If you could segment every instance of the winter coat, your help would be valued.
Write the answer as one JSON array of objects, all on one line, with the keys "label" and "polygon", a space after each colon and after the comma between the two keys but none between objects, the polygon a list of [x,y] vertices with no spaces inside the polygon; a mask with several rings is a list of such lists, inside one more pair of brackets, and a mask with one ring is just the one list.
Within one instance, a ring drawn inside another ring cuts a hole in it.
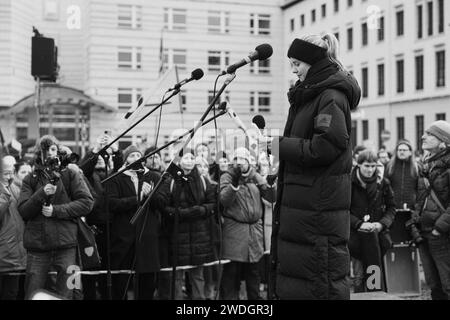
[{"label": "winter coat", "polygon": [[291,105],[287,122],[283,136],[273,141],[273,148],[278,142],[280,161],[277,202],[274,212],[272,238],[272,275],[276,276],[271,279],[275,294],[282,299],[349,299],[350,292],[347,280],[350,259],[347,246],[350,228],[350,202],[352,157],[351,134],[351,110],[356,109],[360,98],[360,89],[354,77],[349,73],[341,71],[326,58],[311,67],[304,81],[298,82],[288,95]]},{"label": "winter coat", "polygon": [[[450,234],[450,148],[448,148],[426,160],[421,166],[419,183],[418,200],[415,209],[415,216],[420,215],[419,220],[421,232],[431,232],[434,228],[442,234]],[[441,210],[436,203],[430,193],[430,188],[433,189],[442,206],[444,207],[445,211]]]},{"label": "winter coat", "polygon": [[[128,269],[132,267],[132,258],[136,256],[136,263],[135,268],[136,272],[143,273],[156,272],[160,270],[159,247],[160,213],[155,207],[152,199],[145,212],[140,216],[135,225],[131,225],[130,221],[138,209],[139,205],[143,203],[145,199],[139,202],[138,193],[130,176],[124,173],[121,173],[106,184],[107,192],[109,196],[109,204],[111,219],[111,267],[113,270],[122,269]],[[152,186],[156,185],[159,180],[159,174],[153,171],[146,170],[145,174],[139,179],[138,186],[140,191],[143,183],[146,182]]]},{"label": "winter coat", "polygon": [[163,207],[163,232],[164,242],[162,256],[165,267],[172,267],[173,263],[173,259],[174,241],[173,234],[175,226],[175,195],[179,192],[178,219],[177,246],[177,266],[201,266],[202,264],[214,262],[218,260],[218,218],[216,206],[216,186],[211,184],[205,179],[195,169],[185,176],[188,181],[182,181],[180,186],[171,178],[165,179],[158,195],[159,206]]},{"label": "winter coat", "polygon": [[221,177],[220,186],[220,201],[224,208],[222,215],[224,219],[222,236],[223,240],[223,258],[234,261],[254,263],[259,262],[264,253],[263,234],[263,228],[262,219],[264,210],[262,201],[262,197],[271,202],[275,201],[275,193],[274,188],[270,188],[265,181],[252,167],[246,176],[241,176],[238,188],[236,188],[231,184],[234,174],[234,169],[224,173]]},{"label": "winter coat", "polygon": [[0,273],[12,271],[23,270],[26,268],[26,252],[23,246],[23,242],[24,222],[17,209],[18,201],[20,192],[20,188],[14,183],[7,188],[0,182]]},{"label": "winter coat", "polygon": [[382,224],[385,229],[389,229],[395,218],[395,205],[393,192],[389,182],[386,178],[379,178],[377,182],[377,193],[374,199],[370,199],[366,189],[362,185],[356,175],[357,167],[352,171],[352,183],[350,216],[351,230],[354,231],[358,230],[361,225],[364,221],[364,216],[369,215],[370,219],[366,222],[378,222]]},{"label": "winter coat", "polygon": [[415,205],[418,185],[418,177],[411,176],[411,165],[415,165],[408,161],[404,161],[397,159],[394,166],[392,174],[388,175],[386,169],[385,175],[390,181],[390,183],[394,192],[394,197],[397,210],[398,209],[402,209],[405,202],[408,208],[413,209]]},{"label": "winter coat", "polygon": [[45,185],[49,183],[47,179],[38,168],[31,174],[24,178],[19,199],[19,212],[26,223],[24,235],[24,247],[30,251],[47,251],[74,247],[78,244],[77,235],[78,227],[76,218],[87,215],[91,210],[93,205],[93,199],[86,184],[79,171],[66,168],[61,173],[61,177],[56,183],[57,189],[55,194],[51,198],[51,202],[53,206],[53,213],[52,217],[48,218],[41,214],[42,208],[47,198],[43,189]]}]

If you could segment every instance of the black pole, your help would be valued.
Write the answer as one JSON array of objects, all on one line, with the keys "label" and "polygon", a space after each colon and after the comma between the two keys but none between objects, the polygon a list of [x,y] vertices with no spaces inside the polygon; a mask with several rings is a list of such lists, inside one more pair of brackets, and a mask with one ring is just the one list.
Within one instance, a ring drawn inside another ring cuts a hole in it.
[{"label": "black pole", "polygon": [[182,174],[180,170],[180,175],[176,178],[174,178],[175,189],[174,198],[174,204],[175,208],[174,217],[174,225],[172,237],[172,246],[173,250],[172,255],[172,272],[171,293],[171,300],[175,300],[176,280],[176,268],[178,263],[177,259],[178,255],[178,238],[179,216],[179,207],[181,191],[182,183]]}]

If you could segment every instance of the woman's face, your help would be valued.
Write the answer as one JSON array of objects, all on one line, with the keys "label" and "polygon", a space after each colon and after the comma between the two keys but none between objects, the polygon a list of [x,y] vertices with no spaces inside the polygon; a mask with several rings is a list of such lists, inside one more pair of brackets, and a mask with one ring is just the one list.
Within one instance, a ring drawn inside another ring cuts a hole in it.
[{"label": "woman's face", "polygon": [[377,168],[377,162],[370,162],[364,161],[360,166],[360,174],[366,178],[371,178],[374,174]]},{"label": "woman's face", "polygon": [[311,67],[312,66],[308,64],[297,59],[290,57],[292,58],[289,58],[291,66],[291,69],[294,74],[296,74],[300,81],[303,82],[305,79],[308,72]]},{"label": "woman's face", "polygon": [[422,137],[422,147],[424,150],[432,152],[435,151],[439,150],[439,146],[440,146],[442,142],[436,137],[426,132],[425,132],[423,136]]},{"label": "woman's face", "polygon": [[196,150],[197,156],[203,157],[204,159],[208,159],[209,154],[209,150],[207,146],[203,145],[199,145]]},{"label": "woman's face", "polygon": [[126,160],[126,163],[129,164],[133,163],[142,157],[141,153],[139,152],[133,152],[129,154]]},{"label": "woman's face", "polygon": [[195,164],[195,158],[193,154],[191,153],[187,153],[183,155],[183,156],[180,160],[180,166],[184,171],[188,171],[189,172],[194,168]]},{"label": "woman's face", "polygon": [[161,166],[161,159],[159,155],[157,154],[155,154],[147,158],[146,163],[147,168],[157,170],[159,170]]},{"label": "woman's face", "polygon": [[55,145],[51,145],[48,150],[47,153],[47,157],[50,158],[56,158],[58,153],[58,147]]},{"label": "woman's face", "polygon": [[229,162],[227,158],[220,158],[218,161],[219,169],[222,171],[227,171],[229,167]]},{"label": "woman's face", "polygon": [[32,169],[30,165],[26,164],[23,164],[16,173],[16,177],[21,181],[30,173],[31,173]]},{"label": "woman's face", "polygon": [[209,171],[209,167],[204,163],[203,162],[201,163],[197,163],[196,166],[200,174],[200,175],[204,176],[208,175]]}]

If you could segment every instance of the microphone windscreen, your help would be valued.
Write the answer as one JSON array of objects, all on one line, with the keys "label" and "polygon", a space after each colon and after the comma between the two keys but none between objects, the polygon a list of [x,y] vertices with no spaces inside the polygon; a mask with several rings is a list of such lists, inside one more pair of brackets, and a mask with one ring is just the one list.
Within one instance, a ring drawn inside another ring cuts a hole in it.
[{"label": "microphone windscreen", "polygon": [[258,46],[254,50],[258,52],[258,59],[261,60],[265,60],[272,56],[273,52],[273,49],[271,45],[267,44],[263,44]]},{"label": "microphone windscreen", "polygon": [[222,102],[221,102],[218,108],[219,110],[224,111],[225,111],[227,107],[227,103],[228,102],[224,101]]},{"label": "microphone windscreen", "polygon": [[192,73],[191,76],[194,80],[198,80],[202,78],[204,75],[204,73],[202,69],[198,68],[199,69],[195,69]]},{"label": "microphone windscreen", "polygon": [[265,127],[265,120],[263,116],[261,115],[257,115],[253,117],[252,122],[253,123],[260,129],[263,130]]}]

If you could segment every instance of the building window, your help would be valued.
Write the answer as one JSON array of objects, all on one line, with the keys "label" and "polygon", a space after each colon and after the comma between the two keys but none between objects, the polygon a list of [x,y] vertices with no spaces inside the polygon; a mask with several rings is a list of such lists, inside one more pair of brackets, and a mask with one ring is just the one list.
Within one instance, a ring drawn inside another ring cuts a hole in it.
[{"label": "building window", "polygon": [[353,48],[353,27],[352,29],[351,27],[347,29],[347,42],[348,50],[352,50]]},{"label": "building window", "polygon": [[142,68],[141,61],[142,52],[142,48],[138,47],[125,47],[120,46],[119,48],[118,46],[118,67],[122,69],[129,69],[138,70]]},{"label": "building window", "polygon": [[217,33],[229,33],[229,12],[219,11],[208,11],[208,32]]},{"label": "building window", "polygon": [[396,61],[397,75],[397,93],[403,93],[404,91],[404,60],[398,60]]},{"label": "building window", "polygon": [[385,27],[385,19],[383,16],[379,18],[379,23],[378,36],[378,40],[379,42],[384,41]]},{"label": "building window", "polygon": [[251,62],[250,67],[250,73],[255,74],[270,74],[270,60],[268,59],[264,60],[260,60]]},{"label": "building window", "polygon": [[427,3],[428,19],[428,34],[430,37],[433,33],[433,1],[432,3],[431,1]]},{"label": "building window", "polygon": [[[230,98],[229,91],[224,91],[220,97],[219,98],[218,103],[222,103],[220,102],[225,101],[229,102],[230,100]],[[213,101],[214,95],[214,91],[210,90],[212,91],[208,91],[208,106]],[[217,92],[216,93],[217,95]]]},{"label": "building window", "polygon": [[441,120],[446,121],[446,113],[437,113],[436,116],[436,121],[437,121]]},{"label": "building window", "polygon": [[446,69],[445,60],[445,50],[440,51],[436,52],[436,67],[437,81],[436,83],[437,87],[445,87],[445,67]]},{"label": "building window", "polygon": [[422,149],[422,137],[424,133],[424,116],[422,115],[420,115],[415,117],[416,125],[416,149],[421,151]]},{"label": "building window", "polygon": [[316,11],[314,8],[311,12],[311,18],[313,24],[316,20]]},{"label": "building window", "polygon": [[383,64],[379,64],[378,67],[378,94],[379,96],[383,96],[385,93],[385,65]]},{"label": "building window", "polygon": [[368,83],[368,67],[364,67],[363,69],[362,67],[362,94],[363,98],[367,98],[368,96],[368,92],[369,88]]},{"label": "building window", "polygon": [[403,36],[404,34],[404,11],[402,10],[396,12],[397,31],[397,36]]},{"label": "building window", "polygon": [[363,120],[362,123],[362,129],[363,141],[369,140],[369,121],[367,120]]},{"label": "building window", "polygon": [[321,8],[322,18],[325,18],[326,16],[326,4],[322,4]]},{"label": "building window", "polygon": [[440,33],[444,33],[445,24],[444,11],[444,0],[438,0],[438,16],[439,14],[438,21],[438,32]]},{"label": "building window", "polygon": [[416,90],[420,90],[424,89],[424,56],[422,55],[415,57],[416,80]]},{"label": "building window", "polygon": [[334,12],[337,12],[335,13],[339,12],[339,0],[334,0]]},{"label": "building window", "polygon": [[385,119],[381,118],[382,119],[378,119],[378,147],[380,150],[383,145],[383,143],[382,134],[385,129]]},{"label": "building window", "polygon": [[251,93],[250,91],[250,111],[253,112],[270,112],[270,104],[271,100],[270,96],[270,92],[256,92],[252,91]]},{"label": "building window", "polygon": [[421,39],[423,36],[423,7],[422,5],[418,5],[417,8],[417,33],[418,39]]},{"label": "building window", "polygon": [[130,88],[118,88],[117,98],[119,111],[120,110],[122,111],[126,110],[128,111],[131,107],[137,105],[142,93],[142,89]]},{"label": "building window", "polygon": [[218,72],[225,69],[225,68],[229,63],[229,52],[227,51],[208,51],[208,71],[213,72]]},{"label": "building window", "polygon": [[358,121],[354,120],[352,122],[351,136],[351,140],[352,146],[356,146],[357,144],[357,122]]},{"label": "building window", "polygon": [[303,13],[300,17],[300,26],[303,27],[304,27],[305,23],[305,16]]},{"label": "building window", "polygon": [[125,28],[138,29],[142,28],[142,6],[130,5],[124,5],[118,4],[118,28]]},{"label": "building window", "polygon": [[164,10],[164,26],[166,30],[181,31],[186,30],[187,14],[187,10],[184,9],[166,8]]},{"label": "building window", "polygon": [[167,48],[165,49],[164,50],[163,56],[164,62],[164,71],[173,66],[176,65],[179,70],[186,70],[186,61],[187,51],[184,49],[171,49]]},{"label": "building window", "polygon": [[353,0],[347,0],[347,7],[349,8],[353,6]]},{"label": "building window", "polygon": [[295,29],[295,19],[290,19],[290,29],[292,33]]},{"label": "building window", "polygon": [[59,1],[57,0],[45,0],[44,5],[44,19],[47,20],[54,21],[59,20]]},{"label": "building window", "polygon": [[368,27],[367,22],[364,22],[362,25],[362,46],[367,46],[368,42]]},{"label": "building window", "polygon": [[396,118],[397,126],[397,141],[403,140],[405,136],[404,134],[405,132],[404,117],[398,117]]},{"label": "building window", "polygon": [[270,15],[264,14],[251,14],[250,21],[250,34],[261,35],[270,35]]},{"label": "building window", "polygon": [[335,32],[334,35],[339,42],[339,32]]}]

